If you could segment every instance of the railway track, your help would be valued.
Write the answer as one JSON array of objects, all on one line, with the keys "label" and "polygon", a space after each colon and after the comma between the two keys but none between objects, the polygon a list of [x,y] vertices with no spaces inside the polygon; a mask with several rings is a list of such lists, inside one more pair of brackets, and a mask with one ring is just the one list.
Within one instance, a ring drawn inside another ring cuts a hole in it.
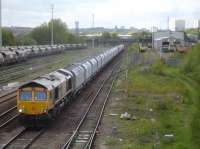
[{"label": "railway track", "polygon": [[[8,67],[8,69],[4,69],[0,71],[0,75],[2,76],[0,79],[0,84],[6,84],[7,82],[16,81],[14,80],[19,79],[21,78],[25,76],[23,75],[27,75],[32,72],[34,72],[29,68],[34,68],[41,69],[49,66],[50,62],[51,64],[53,65],[58,64],[63,61],[63,60],[65,57],[65,55],[50,55],[48,59],[46,57],[42,57],[44,58],[38,60],[34,63],[30,61],[28,61],[22,64],[16,64],[16,67],[12,66]],[[41,65],[41,63],[44,63],[44,65]],[[53,61],[53,63],[52,64],[51,62]]]},{"label": "railway track", "polygon": [[0,128],[3,128],[4,127],[14,120],[19,117],[19,114],[17,112],[17,107],[15,103],[12,107],[11,107],[7,105],[7,104],[11,102],[15,102],[14,99],[15,101],[17,96],[16,94],[16,90],[14,90],[10,92],[1,96],[0,97],[0,104],[1,108],[4,108],[1,110],[0,117]]},{"label": "railway track", "polygon": [[[91,107],[86,111],[88,111],[86,115],[87,120],[85,119],[82,124],[79,124],[80,126],[75,136],[73,132],[74,136],[72,140],[72,136],[69,141],[71,142],[70,148],[75,146],[77,142],[76,143],[77,140],[82,141],[81,145],[85,146],[86,144],[91,145],[94,140],[101,118],[103,114],[104,109],[110,93],[113,85],[114,79],[112,81],[112,77],[115,76],[114,71],[114,68],[111,67],[113,70],[109,70],[109,75],[106,75],[107,79],[103,81],[103,78],[101,83],[96,86],[100,85],[100,90],[99,87],[98,87],[95,92],[99,92],[96,94],[92,91],[88,92],[87,99],[92,98],[94,97],[93,102],[92,104],[91,102]],[[23,128],[25,129],[23,130],[12,138],[5,141],[6,142],[8,142],[3,145],[3,149],[6,148],[29,148],[36,140],[40,140],[38,138],[46,131],[44,130],[33,131],[31,130]],[[83,138],[82,140],[79,138],[79,134],[84,134],[82,135],[88,136],[87,140]],[[103,96],[105,97],[101,100],[97,100],[97,98],[101,98]],[[86,123],[90,123],[90,118],[92,122],[91,126]],[[87,128],[87,131],[85,127],[86,126],[90,126],[93,128]],[[7,111],[11,111],[10,112],[15,109],[14,108],[14,106],[12,110],[12,108]],[[95,114],[95,116],[93,115],[91,114]]]},{"label": "railway track", "polygon": [[[12,138],[10,139],[8,139],[7,143],[4,144],[2,148],[3,149],[11,148],[14,149],[12,148],[26,149],[30,147],[31,147],[32,144],[44,133],[46,132],[41,130],[37,131],[29,131],[25,129],[22,130],[16,135]],[[89,91],[84,98],[84,101],[87,100],[93,96],[94,92],[95,91]],[[104,82],[103,79],[100,84]]]},{"label": "railway track", "polygon": [[[26,65],[24,66],[22,66],[13,70],[10,70],[10,72],[4,71],[6,72],[1,72],[0,75],[5,76],[0,78],[0,83],[2,84],[6,84],[7,82],[16,81],[14,80],[22,78],[26,75],[28,75],[28,74],[33,72],[34,71],[33,68],[36,69],[34,68],[39,69],[41,69],[49,66],[48,60],[47,62],[44,62],[47,64],[39,65],[39,63]],[[60,63],[63,62],[62,57],[60,61],[60,58],[59,60],[55,60],[55,62],[51,63],[51,65],[55,65]],[[5,75],[8,74],[10,75]]]},{"label": "railway track", "polygon": [[0,104],[2,104],[13,99],[17,97],[16,92],[16,90],[13,90],[8,93],[0,96]]},{"label": "railway track", "polygon": [[[2,76],[0,79],[0,83],[1,85],[5,85],[10,82],[18,80],[23,80],[24,76],[27,76],[31,74],[31,75],[32,76],[32,73],[35,73],[35,71],[43,70],[45,68],[51,67],[56,65],[56,66],[61,63],[66,63],[66,56],[69,51],[63,54],[55,55],[51,55],[47,57],[43,57],[37,60],[37,59],[25,62],[22,64],[17,64],[12,66],[8,66],[2,69],[1,67],[0,70],[0,75]],[[34,75],[34,77],[28,77],[28,79],[36,78],[35,77]],[[90,51],[91,55],[92,55],[96,54],[91,52]],[[37,76],[41,75],[41,73],[40,72]],[[84,53],[83,57],[86,57]],[[9,67],[8,68],[8,69],[5,68]],[[89,53],[88,56],[90,55]],[[26,78],[25,80],[27,80]],[[42,64],[44,65],[41,65]]]},{"label": "railway track", "polygon": [[2,128],[9,124],[11,122],[16,119],[21,115],[19,114],[18,114],[16,110],[17,110],[17,106],[15,106],[11,108],[1,114],[0,115],[0,128]]},{"label": "railway track", "polygon": [[95,96],[92,100],[90,104],[82,118],[76,129],[71,136],[62,147],[62,149],[69,149],[73,148],[82,149],[89,149],[91,148],[95,138],[96,133],[105,109],[106,104],[109,98],[114,82],[114,68],[112,72],[109,76],[108,79],[105,80],[97,92]]},{"label": "railway track", "polygon": [[26,128],[23,129],[16,135],[12,138],[5,144],[3,145],[2,149],[18,149],[16,148],[22,149],[26,149],[30,147],[46,130],[45,128],[42,128],[38,130],[33,130]]}]

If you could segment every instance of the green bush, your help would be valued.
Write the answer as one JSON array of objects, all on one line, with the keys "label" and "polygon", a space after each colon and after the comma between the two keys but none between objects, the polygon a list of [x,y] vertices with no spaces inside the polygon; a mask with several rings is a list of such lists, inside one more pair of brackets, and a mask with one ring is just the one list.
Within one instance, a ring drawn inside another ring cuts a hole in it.
[{"label": "green bush", "polygon": [[200,44],[197,44],[196,46],[192,48],[192,49],[187,55],[184,60],[182,67],[182,69],[183,73],[189,76],[193,79],[199,82],[197,83],[200,83],[200,64],[199,66],[200,62]]},{"label": "green bush", "polygon": [[159,111],[172,110],[173,109],[172,102],[173,101],[168,101],[166,98],[165,100],[158,102],[157,106],[156,104],[156,109]]},{"label": "green bush", "polygon": [[152,72],[157,75],[164,75],[164,62],[163,64],[162,60],[157,60],[156,62],[152,67]]},{"label": "green bush", "polygon": [[37,41],[33,39],[30,35],[26,35],[22,37],[18,37],[17,41],[17,45],[37,45]]},{"label": "green bush", "polygon": [[[181,68],[182,72],[191,79],[198,83],[199,86],[200,82],[200,48],[200,44],[197,44],[196,46],[192,48],[190,52],[185,56],[183,64]],[[200,112],[199,105],[200,107],[199,92],[198,87],[196,87],[190,91],[191,93],[194,92],[199,95],[197,96],[196,94],[195,96],[192,94],[194,96],[190,97],[189,98],[190,93],[188,96],[188,98],[192,99],[195,101],[194,98],[196,98],[196,103],[195,103],[196,107],[192,121],[191,125],[192,131],[192,139],[194,146],[193,148],[195,149],[199,149],[200,143],[200,119],[199,114],[200,116]]]},{"label": "green bush", "polygon": [[133,43],[130,47],[129,45],[128,52],[130,52],[139,50],[139,46],[137,42]]},{"label": "green bush", "polygon": [[12,32],[8,30],[4,29],[2,31],[2,41],[3,39],[2,43],[3,41],[3,46],[12,46],[16,45],[16,40]]},{"label": "green bush", "polygon": [[192,135],[193,141],[196,147],[196,149],[198,149],[198,148],[200,144],[200,137],[199,133],[200,127],[200,116],[199,118],[200,111],[198,111],[195,115],[193,119],[193,121],[191,125],[192,125]]},{"label": "green bush", "polygon": [[113,145],[117,144],[118,141],[116,141],[118,140],[112,137],[108,136],[105,141],[105,145]]},{"label": "green bush", "polygon": [[69,32],[67,25],[62,20],[58,19],[54,19],[54,20],[47,23],[42,24],[42,25],[35,28],[34,29],[31,33],[31,37],[39,44],[50,44],[51,42],[51,32],[52,22],[54,25],[54,40],[55,44],[73,43],[75,43],[83,41],[83,39],[81,38],[76,37],[76,36]]}]

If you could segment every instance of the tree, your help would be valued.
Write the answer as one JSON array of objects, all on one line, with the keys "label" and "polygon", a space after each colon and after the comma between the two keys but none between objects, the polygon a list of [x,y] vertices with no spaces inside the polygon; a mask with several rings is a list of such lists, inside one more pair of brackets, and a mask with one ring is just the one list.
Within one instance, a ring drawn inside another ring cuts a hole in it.
[{"label": "tree", "polygon": [[31,37],[39,44],[50,44],[50,38],[51,40],[50,35],[50,31],[48,26],[49,25],[45,23],[40,26],[35,28],[31,33]]},{"label": "tree", "polygon": [[119,39],[118,34],[116,33],[112,33],[111,35],[112,39]]},{"label": "tree", "polygon": [[51,31],[52,23],[53,21],[54,31],[54,43],[56,44],[73,43],[77,41],[77,37],[69,32],[67,25],[59,19],[53,19],[55,20],[48,22],[50,23],[45,23],[38,27],[37,27],[32,31],[31,36],[38,44],[50,44],[51,42]]},{"label": "tree", "polygon": [[[66,24],[59,19],[55,19],[57,20],[53,20],[54,32],[54,42],[56,43],[60,43],[58,44],[63,43],[67,43],[68,41],[69,36],[69,32]],[[48,27],[51,32],[51,28],[52,22],[51,20],[48,24]]]},{"label": "tree", "polygon": [[3,29],[2,32],[2,38],[3,46],[12,46],[16,45],[16,41],[14,36],[13,36],[12,32],[5,29]]},{"label": "tree", "polygon": [[30,34],[26,35],[22,37],[18,37],[17,40],[17,45],[37,45],[37,41],[32,38]]},{"label": "tree", "polygon": [[103,32],[101,37],[103,41],[104,40],[108,40],[112,38],[110,33],[108,32]]},{"label": "tree", "polygon": [[133,32],[132,37],[138,41],[139,42],[151,42],[152,38],[152,36],[150,32],[147,32],[143,31],[141,32],[134,33]]}]

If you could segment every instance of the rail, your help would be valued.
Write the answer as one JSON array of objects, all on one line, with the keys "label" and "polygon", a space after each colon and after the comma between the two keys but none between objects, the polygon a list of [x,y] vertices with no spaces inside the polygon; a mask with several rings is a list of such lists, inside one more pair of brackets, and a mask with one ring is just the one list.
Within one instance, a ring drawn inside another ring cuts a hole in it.
[{"label": "rail", "polygon": [[[17,106],[15,106],[6,111],[1,114],[0,115],[0,120],[3,122],[0,122],[0,128],[3,128],[4,127],[14,120],[20,116],[21,115],[16,112],[18,111],[14,111],[17,109]],[[12,114],[13,113],[15,114]]]},{"label": "rail", "polygon": [[13,90],[5,94],[0,96],[0,104],[2,104],[8,101],[13,99],[13,98],[17,97],[16,92],[16,90]]},{"label": "rail", "polygon": [[[75,140],[76,142],[76,139],[80,132],[79,131],[86,120],[88,113],[89,115],[90,110],[94,104],[95,101],[108,81],[109,79],[110,81],[111,77],[113,77],[115,76],[114,73],[115,68],[114,67],[108,78],[104,80],[104,81],[97,92],[95,96],[92,100],[84,115],[78,125],[76,129],[73,133],[72,135],[66,142],[62,147],[62,149],[68,149],[72,148],[72,145],[73,147]],[[105,109],[106,104],[108,100],[110,94],[114,83],[114,78],[113,80],[107,94],[102,107],[100,110],[100,115],[99,113],[98,118],[96,124],[95,129],[90,132],[92,132],[85,147],[83,148],[86,149],[88,148],[86,147],[91,147],[91,146],[93,142],[95,137],[96,131],[100,123],[103,113]],[[117,67],[117,64],[116,65]]]},{"label": "rail", "polygon": [[[23,128],[25,129],[21,129],[23,130],[21,131],[7,142],[2,148],[2,149],[6,149],[10,147],[11,145],[11,147],[16,144],[17,144],[17,140],[18,141],[20,142],[20,148],[23,149],[28,149],[42,134],[47,130],[44,128],[38,131],[31,131],[27,128]],[[24,143],[22,146],[21,142],[22,143],[20,140],[25,140],[22,142]],[[31,134],[32,132],[34,134]],[[28,134],[29,132],[30,134]],[[14,146],[13,148],[15,148]]]}]

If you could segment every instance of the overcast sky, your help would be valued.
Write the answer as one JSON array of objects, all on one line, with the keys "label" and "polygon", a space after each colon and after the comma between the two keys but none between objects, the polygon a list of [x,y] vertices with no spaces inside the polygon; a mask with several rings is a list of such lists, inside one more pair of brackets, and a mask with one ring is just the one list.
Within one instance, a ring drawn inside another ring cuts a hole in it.
[{"label": "overcast sky", "polygon": [[140,28],[149,28],[155,26],[162,28],[167,28],[167,21],[168,15],[170,18],[170,25],[172,28],[173,20],[176,19],[188,19],[187,26],[192,27],[194,23],[194,19],[200,18],[200,0],[2,0],[3,20],[3,26],[21,26],[34,27],[50,19],[50,8],[51,4],[55,4],[55,17],[60,18],[67,23],[70,28],[74,28],[74,23],[77,19],[80,23],[80,27],[91,27],[92,21],[92,14],[95,13],[95,26],[100,26],[112,28],[116,25],[119,27],[122,26],[128,27],[132,26]]}]

